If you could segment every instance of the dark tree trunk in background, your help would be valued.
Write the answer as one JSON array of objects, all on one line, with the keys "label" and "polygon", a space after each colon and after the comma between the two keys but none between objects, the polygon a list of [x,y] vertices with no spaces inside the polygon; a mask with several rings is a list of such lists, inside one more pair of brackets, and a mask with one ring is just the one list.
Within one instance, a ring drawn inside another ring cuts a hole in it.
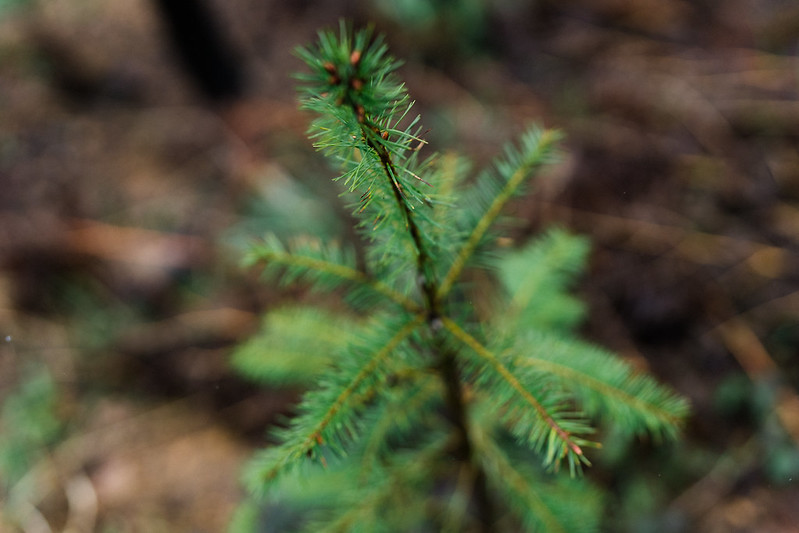
[{"label": "dark tree trunk in background", "polygon": [[242,59],[235,49],[228,35],[216,17],[211,6],[204,0],[154,0],[163,21],[169,38],[184,68],[202,94],[214,104],[227,104],[235,102],[243,96],[245,79]]}]

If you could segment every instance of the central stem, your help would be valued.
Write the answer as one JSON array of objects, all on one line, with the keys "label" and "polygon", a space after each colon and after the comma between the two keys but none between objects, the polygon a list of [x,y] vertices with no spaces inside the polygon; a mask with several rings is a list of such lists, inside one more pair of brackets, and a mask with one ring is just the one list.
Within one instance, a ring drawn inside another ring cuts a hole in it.
[{"label": "central stem", "polygon": [[391,188],[398,206],[407,225],[417,253],[417,274],[421,284],[421,288],[425,301],[429,324],[441,316],[440,303],[436,297],[437,289],[437,283],[434,277],[433,270],[431,263],[432,259],[428,253],[422,239],[421,233],[412,213],[407,204],[406,200],[397,180],[398,175],[387,148],[367,138],[367,143],[377,154],[391,185]]},{"label": "central stem", "polygon": [[388,148],[372,136],[380,132],[378,127],[370,123],[360,107],[353,106],[362,128],[362,134],[367,144],[378,157],[391,187],[396,203],[405,221],[416,251],[417,259],[417,273],[425,303],[427,325],[433,340],[433,346],[438,357],[437,368],[445,388],[445,398],[448,414],[457,434],[457,444],[453,454],[455,458],[469,467],[473,474],[473,496],[476,507],[478,521],[483,532],[488,533],[493,530],[494,511],[489,494],[485,472],[479,464],[473,448],[468,424],[467,409],[462,388],[462,382],[456,359],[456,354],[447,346],[442,329],[442,306],[437,294],[439,289],[432,263],[433,259],[427,250],[420,230],[398,180],[399,175],[393,162]]}]

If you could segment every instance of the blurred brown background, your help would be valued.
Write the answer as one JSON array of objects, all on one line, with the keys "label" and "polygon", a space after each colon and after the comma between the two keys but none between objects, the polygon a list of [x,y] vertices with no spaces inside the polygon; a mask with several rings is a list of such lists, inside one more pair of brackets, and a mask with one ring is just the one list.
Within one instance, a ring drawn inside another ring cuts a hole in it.
[{"label": "blurred brown background", "polygon": [[[695,412],[681,444],[659,448],[645,442],[628,447],[610,445],[588,477],[608,490],[607,531],[799,532],[799,452],[799,133],[799,6],[791,0],[602,0],[338,1],[209,0],[216,25],[240,62],[242,85],[225,97],[212,99],[185,70],[154,1],[142,0],[0,1],[0,400],[5,400],[0,452],[16,472],[0,485],[1,531],[222,531],[242,494],[237,479],[241,463],[263,440],[263,429],[296,398],[297,391],[260,391],[234,375],[226,362],[231,349],[255,328],[260,312],[279,302],[308,295],[269,288],[238,265],[245,242],[262,231],[326,230],[340,236],[347,231],[324,218],[344,212],[328,180],[333,174],[303,136],[309,118],[296,110],[292,73],[302,68],[290,52],[345,16],[359,25],[372,21],[406,64],[401,71],[426,126],[432,150],[468,152],[483,164],[532,120],[566,131],[566,156],[534,194],[515,208],[525,222],[517,238],[554,222],[590,236],[595,246],[591,267],[579,289],[593,311],[584,332],[690,397]],[[42,425],[42,438],[22,437],[26,423]],[[284,197],[303,212],[280,212]],[[39,396],[52,411],[49,416],[36,410]]]}]

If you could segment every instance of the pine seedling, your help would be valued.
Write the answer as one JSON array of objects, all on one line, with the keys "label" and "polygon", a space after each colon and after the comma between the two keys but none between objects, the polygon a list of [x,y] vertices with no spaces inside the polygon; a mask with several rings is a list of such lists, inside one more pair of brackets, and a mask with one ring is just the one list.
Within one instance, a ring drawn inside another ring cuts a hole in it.
[{"label": "pine seedling", "polygon": [[[554,160],[560,134],[533,126],[489,168],[472,176],[468,162],[454,155],[422,157],[421,127],[383,39],[368,30],[353,32],[343,25],[339,33],[321,32],[317,44],[297,51],[311,71],[300,76],[302,108],[315,114],[309,133],[316,146],[341,169],[337,179],[351,203],[366,250],[360,263],[349,247],[305,237],[285,243],[271,235],[250,250],[247,262],[264,266],[266,275],[285,284],[303,283],[316,290],[344,293],[350,313],[303,307],[277,309],[265,317],[263,330],[234,354],[234,363],[243,373],[270,385],[301,385],[309,388],[290,420],[273,434],[277,444],[260,452],[244,471],[247,487],[270,502],[261,517],[271,531],[530,531],[553,532],[594,531],[598,528],[600,500],[596,491],[576,476],[589,464],[588,451],[597,446],[597,429],[608,423],[626,433],[659,440],[676,436],[688,410],[685,400],[607,351],[577,339],[572,331],[584,313],[582,304],[566,292],[589,252],[585,240],[554,229],[519,250],[498,246],[498,223],[507,204],[525,192],[540,168]],[[480,270],[493,280],[490,312],[477,313],[473,306],[474,282],[464,283],[464,274]],[[250,506],[235,522],[239,528],[256,514]],[[298,514],[287,520],[286,508]]]}]

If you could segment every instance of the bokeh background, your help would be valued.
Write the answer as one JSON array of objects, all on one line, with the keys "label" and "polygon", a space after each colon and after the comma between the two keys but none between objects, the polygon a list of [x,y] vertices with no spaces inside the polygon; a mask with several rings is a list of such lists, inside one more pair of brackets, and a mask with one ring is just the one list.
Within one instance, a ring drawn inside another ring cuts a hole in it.
[{"label": "bokeh background", "polygon": [[155,0],[1,0],[0,10],[0,531],[222,532],[243,494],[237,480],[243,460],[265,441],[265,428],[296,401],[300,390],[260,390],[234,374],[227,361],[233,348],[255,330],[262,311],[295,299],[314,299],[300,288],[279,292],[239,265],[247,241],[268,230],[284,235],[304,231],[348,239],[346,213],[329,180],[334,174],[304,137],[309,118],[297,110],[292,73],[303,68],[291,51],[343,17],[385,33],[426,127],[431,150],[464,152],[483,164],[532,121],[566,132],[564,160],[549,171],[533,194],[513,207],[522,220],[513,237],[522,240],[555,223],[590,237],[594,245],[590,268],[577,288],[592,310],[583,332],[691,398],[694,413],[680,442],[660,447],[651,442],[620,443],[611,434],[588,477],[608,494],[605,530],[639,532],[799,532],[799,129],[799,4],[791,0],[295,0],[207,0],[215,26],[229,45],[232,90],[206,92],[188,72]]}]

